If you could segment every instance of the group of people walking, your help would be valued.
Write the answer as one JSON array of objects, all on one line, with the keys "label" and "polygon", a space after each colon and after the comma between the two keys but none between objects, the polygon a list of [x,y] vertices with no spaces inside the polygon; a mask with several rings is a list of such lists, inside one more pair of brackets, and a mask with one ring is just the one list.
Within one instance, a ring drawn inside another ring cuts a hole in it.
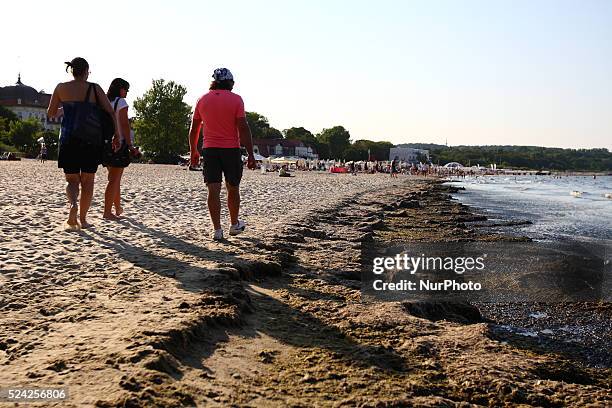
[{"label": "group of people walking", "polygon": [[[66,190],[70,208],[67,224],[70,229],[87,228],[91,226],[87,219],[87,214],[93,198],[95,173],[102,162],[103,150],[99,145],[85,142],[79,133],[81,129],[80,122],[89,119],[78,113],[78,104],[92,104],[98,106],[109,114],[112,119],[115,131],[112,142],[113,155],[105,165],[108,170],[108,184],[105,192],[104,219],[116,220],[123,211],[120,198],[120,183],[124,168],[129,165],[129,150],[133,149],[128,118],[128,106],[125,98],[129,89],[129,83],[121,78],[113,79],[106,95],[98,84],[88,82],[89,70],[89,63],[84,58],[76,58],[66,64],[66,70],[70,70],[74,79],[57,85],[52,95],[47,113],[52,119],[63,115],[60,135],[58,161],[58,167],[63,169],[67,183]],[[123,157],[127,151],[127,159]],[[111,211],[115,206],[115,214]]]},{"label": "group of people walking", "polygon": [[[90,228],[91,224],[86,219],[93,198],[95,174],[99,165],[103,164],[108,169],[108,182],[105,192],[103,219],[118,220],[123,212],[121,201],[121,181],[124,170],[130,163],[130,157],[140,154],[134,146],[128,116],[128,105],[125,99],[129,90],[129,83],[119,77],[112,81],[106,94],[98,84],[88,82],[90,64],[83,58],[78,57],[66,63],[66,71],[71,70],[73,80],[58,84],[53,92],[48,109],[48,116],[54,119],[63,115],[59,143],[58,167],[63,169],[67,183],[66,192],[70,208],[67,224],[69,229]],[[232,92],[234,84],[232,72],[225,68],[218,68],[213,73],[209,91],[198,100],[193,113],[189,137],[192,165],[197,166],[200,161],[199,138],[202,127],[204,136],[201,158],[205,182],[208,188],[208,207],[214,230],[213,239],[221,241],[224,237],[220,217],[221,206],[220,199],[222,175],[225,179],[231,225],[229,229],[229,235],[237,235],[245,230],[246,225],[239,217],[240,198],[239,187],[242,176],[243,163],[240,145],[245,146],[248,156],[247,168],[256,168],[250,129],[247,122],[242,97]],[[106,154],[98,144],[87,142],[86,126],[81,123],[88,120],[82,112],[95,105],[113,119],[114,133],[111,144],[112,150]]]}]

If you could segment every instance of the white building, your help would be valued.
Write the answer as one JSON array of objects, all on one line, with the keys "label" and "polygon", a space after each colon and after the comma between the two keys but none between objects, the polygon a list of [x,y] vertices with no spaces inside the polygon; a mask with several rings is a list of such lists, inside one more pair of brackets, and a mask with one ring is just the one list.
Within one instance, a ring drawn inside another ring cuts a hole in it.
[{"label": "white building", "polygon": [[418,149],[401,147],[393,147],[395,148],[390,148],[389,159],[391,161],[397,157],[400,161],[417,164],[420,163],[419,156],[423,156],[427,158],[427,161],[429,161],[429,151],[427,150]]},{"label": "white building", "polygon": [[19,74],[17,83],[13,86],[0,87],[0,104],[15,113],[20,120],[34,118],[39,121],[42,127],[47,130],[58,130],[61,124],[61,120],[48,118],[46,112],[52,95],[37,91],[33,88],[22,83]]},{"label": "white building", "polygon": [[265,157],[276,156],[292,156],[309,159],[318,159],[318,155],[314,147],[310,146],[299,140],[275,139],[253,139],[253,147],[254,153],[259,154]]}]

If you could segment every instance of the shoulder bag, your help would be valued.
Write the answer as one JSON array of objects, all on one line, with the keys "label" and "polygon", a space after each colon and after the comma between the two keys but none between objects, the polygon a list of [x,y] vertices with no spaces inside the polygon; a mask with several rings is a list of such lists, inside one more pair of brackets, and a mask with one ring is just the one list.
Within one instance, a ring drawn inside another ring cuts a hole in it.
[{"label": "shoulder bag", "polygon": [[[98,96],[93,83],[90,83],[84,101],[75,103],[74,110],[75,118],[71,134],[75,140],[83,144],[101,148],[106,142],[111,140],[115,131],[113,118],[99,105]],[[92,87],[96,101],[95,105],[89,102],[89,97]]]}]

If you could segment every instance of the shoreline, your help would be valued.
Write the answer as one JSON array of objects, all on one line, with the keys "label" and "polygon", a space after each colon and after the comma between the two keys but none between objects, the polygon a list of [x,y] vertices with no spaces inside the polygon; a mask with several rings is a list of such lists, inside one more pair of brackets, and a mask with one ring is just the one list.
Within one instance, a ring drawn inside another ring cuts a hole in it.
[{"label": "shoreline", "polygon": [[[493,220],[508,224],[507,233],[524,233],[537,242],[575,242],[578,246],[587,242],[594,247],[600,247],[599,252],[603,254],[612,242],[612,228],[608,220],[612,215],[612,207],[608,191],[612,191],[612,179],[608,177],[592,180],[588,178],[573,178],[569,180],[523,178],[518,180],[510,177],[503,177],[496,180],[449,180],[451,186],[460,186],[466,189],[455,196],[459,202],[472,207],[477,213],[485,215]],[[513,228],[520,223],[524,224],[520,228]]]},{"label": "shoreline", "polygon": [[[389,224],[407,218],[386,216],[387,212],[413,211],[409,208],[397,209],[397,204],[427,197],[438,181],[403,177],[398,180],[365,176],[302,175],[289,180],[249,174],[244,193],[252,199],[244,207],[251,220],[251,232],[221,245],[186,233],[190,223],[173,215],[171,197],[194,194],[189,172],[135,166],[126,187],[127,211],[134,211],[135,204],[148,209],[153,202],[162,207],[156,218],[129,218],[121,224],[98,224],[95,231],[75,234],[61,233],[57,241],[69,253],[56,260],[46,259],[46,270],[12,245],[16,262],[32,262],[29,276],[16,268],[3,279],[21,300],[9,299],[6,291],[0,294],[0,307],[11,318],[2,324],[13,329],[0,332],[0,381],[18,378],[21,384],[69,385],[73,398],[67,406],[199,406],[216,405],[259,406],[314,405],[324,406],[387,405],[459,406],[463,400],[482,405],[518,403],[555,406],[609,403],[609,370],[584,367],[538,352],[496,338],[488,323],[463,324],[415,317],[404,303],[363,303],[360,288],[361,271],[374,244],[388,233]],[[265,207],[266,198],[253,202],[257,186],[297,192],[281,201],[285,207]],[[29,304],[27,296],[55,265],[65,272],[37,287],[46,297],[46,302]],[[419,239],[445,236],[419,213],[417,217],[423,225],[411,232]],[[433,192],[431,210],[445,218],[447,193]],[[87,241],[96,251],[71,255],[72,244]],[[456,239],[473,232],[450,224],[443,229]],[[191,212],[202,206],[183,201],[179,205]],[[171,191],[158,181],[171,178],[176,184]],[[304,188],[320,188],[306,197],[297,193]],[[4,233],[9,236],[18,224],[4,224]],[[456,215],[465,220],[475,218],[466,211]],[[140,203],[130,198],[133,191],[140,195]],[[9,200],[3,208],[18,211]],[[276,219],[264,216],[280,209]],[[40,246],[36,235],[27,239]],[[147,190],[138,190],[145,181]]]},{"label": "shoreline", "polygon": [[[550,302],[546,303],[533,301],[529,302],[472,302],[480,311],[484,320],[495,324],[495,336],[502,341],[513,341],[535,350],[560,354],[582,365],[593,367],[612,368],[612,357],[605,351],[612,340],[612,303],[601,301]],[[397,213],[390,212],[391,231],[381,232],[381,242],[377,244],[379,253],[385,246],[400,243],[439,239],[440,235],[447,235],[445,242],[453,241],[484,242],[526,242],[529,247],[531,239],[522,232],[521,227],[526,223],[521,221],[497,219],[493,222],[488,221],[482,210],[459,202],[448,194],[460,194],[462,189],[440,181],[438,192],[428,199],[420,199],[421,205],[413,210],[403,210],[405,217],[397,217]],[[426,218],[427,225],[435,225],[439,231],[438,235],[425,233],[411,234],[398,240],[390,238],[395,234],[401,235],[403,230],[413,230],[420,226],[409,218],[421,211],[420,217]],[[436,209],[426,214],[428,207]],[[540,244],[533,240],[533,245]]]}]

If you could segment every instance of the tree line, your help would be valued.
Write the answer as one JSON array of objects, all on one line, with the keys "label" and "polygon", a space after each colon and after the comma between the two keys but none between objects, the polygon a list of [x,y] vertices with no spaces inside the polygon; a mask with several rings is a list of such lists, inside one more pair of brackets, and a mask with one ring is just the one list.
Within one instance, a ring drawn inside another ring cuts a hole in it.
[{"label": "tree line", "polygon": [[498,168],[532,169],[539,170],[572,171],[587,171],[612,172],[612,153],[605,148],[585,149],[569,149],[532,146],[502,146],[498,145],[482,146],[458,146],[448,147],[444,145],[412,143],[399,145],[399,146],[425,149],[429,149],[431,161],[435,164],[444,164],[450,162],[458,162],[466,166],[472,166],[476,165],[485,166],[496,164]]},{"label": "tree line", "polygon": [[58,133],[50,130],[45,130],[39,120],[35,118],[28,118],[21,121],[17,115],[10,110],[3,106],[0,106],[0,152],[8,151],[11,152],[21,152],[27,157],[36,157],[40,149],[40,145],[38,141],[41,137],[44,139],[48,152],[48,157],[52,159],[57,158],[57,147]]}]

